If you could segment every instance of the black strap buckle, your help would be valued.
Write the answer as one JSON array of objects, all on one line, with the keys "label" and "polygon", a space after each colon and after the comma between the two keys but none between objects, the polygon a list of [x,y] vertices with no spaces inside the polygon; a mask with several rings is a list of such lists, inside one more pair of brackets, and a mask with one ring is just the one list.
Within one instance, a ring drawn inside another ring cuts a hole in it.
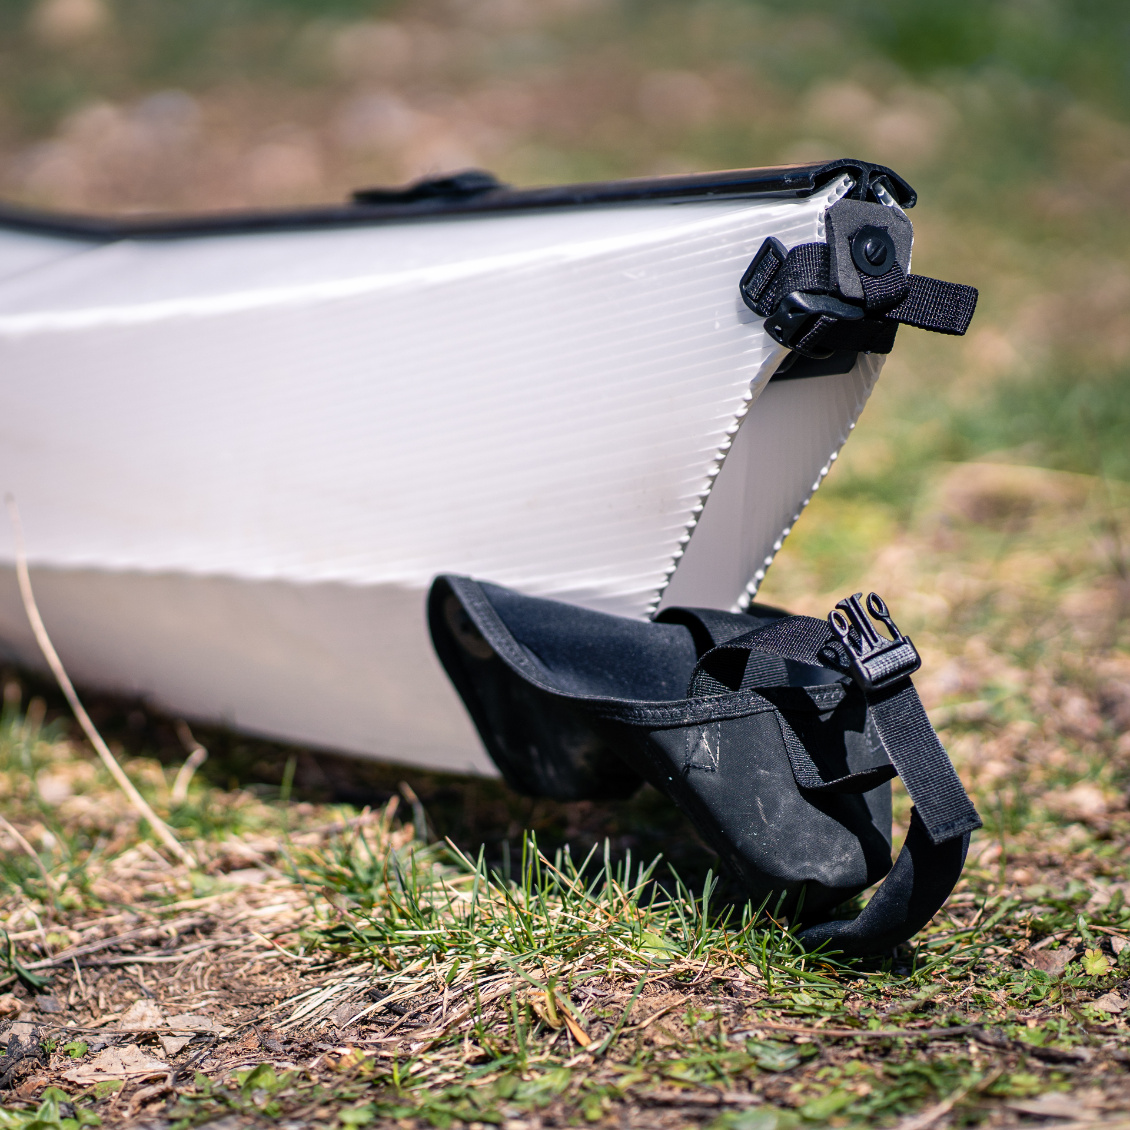
[{"label": "black strap buckle", "polygon": [[[868,595],[865,612],[861,602],[862,592],[840,601],[828,617],[828,622],[848,654],[856,682],[865,691],[882,688],[911,675],[921,667],[921,659],[911,640],[898,630],[883,600],[875,592]],[[871,618],[882,622],[890,633],[890,640],[876,630]]]},{"label": "black strap buckle", "polygon": [[[764,328],[773,339],[790,348],[795,348],[816,324],[819,318],[824,317],[841,322],[862,320],[865,313],[863,309],[849,304],[831,295],[799,291],[794,291],[783,296],[773,313],[765,319]],[[802,354],[820,359],[830,357],[834,348],[812,350],[804,349]]]},{"label": "black strap buckle", "polygon": [[912,228],[905,215],[882,204],[844,198],[829,207],[825,212],[826,242],[801,243],[788,250],[775,236],[766,238],[738,284],[743,302],[765,320],[764,329],[774,340],[805,357],[827,360],[834,352],[890,352],[898,325],[905,324],[957,336],[964,335],[976,305],[976,289],[909,274]]}]

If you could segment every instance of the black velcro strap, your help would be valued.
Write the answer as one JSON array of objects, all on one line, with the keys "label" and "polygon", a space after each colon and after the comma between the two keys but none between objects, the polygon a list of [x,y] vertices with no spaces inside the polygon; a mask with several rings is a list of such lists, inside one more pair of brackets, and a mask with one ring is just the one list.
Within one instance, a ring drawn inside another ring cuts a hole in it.
[{"label": "black velcro strap", "polygon": [[886,318],[900,323],[935,332],[959,336],[965,333],[973,316],[978,298],[978,292],[974,287],[911,274],[909,278],[909,292],[902,302],[886,313]]},{"label": "black velcro strap", "polygon": [[[980,819],[931,724],[909,676],[885,687],[864,691],[877,736],[918,811],[932,843],[938,844],[981,827]],[[700,667],[717,665],[717,651],[747,650],[771,656],[847,671],[851,669],[841,645],[825,621],[796,615],[733,639],[700,660]]]}]

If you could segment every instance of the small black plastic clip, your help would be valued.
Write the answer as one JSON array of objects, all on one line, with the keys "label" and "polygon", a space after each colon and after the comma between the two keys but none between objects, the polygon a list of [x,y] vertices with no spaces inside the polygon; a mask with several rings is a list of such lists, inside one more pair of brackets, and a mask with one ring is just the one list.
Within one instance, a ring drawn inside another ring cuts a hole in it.
[{"label": "small black plastic clip", "polygon": [[[884,687],[914,673],[921,665],[921,659],[911,640],[900,633],[883,601],[875,592],[868,595],[865,612],[861,602],[862,592],[840,601],[828,617],[829,624],[848,654],[856,682],[865,691]],[[891,639],[881,636],[872,622],[872,618],[882,622],[890,633]]]},{"label": "small black plastic clip", "polygon": [[842,296],[829,293],[828,253],[824,245],[810,244],[789,252],[778,238],[767,237],[740,281],[740,293],[745,305],[765,319],[764,329],[774,340],[808,358],[827,359],[836,351],[836,346],[825,346],[823,330],[844,322],[859,322],[867,315],[864,307],[844,301]]},{"label": "small black plastic clip", "polygon": [[369,205],[410,204],[434,201],[438,202],[467,200],[508,187],[489,172],[476,169],[470,169],[444,176],[425,178],[404,187],[388,188],[372,188],[357,190],[352,195],[354,204]]},{"label": "small black plastic clip", "polygon": [[[822,316],[839,321],[858,321],[863,319],[865,311],[830,295],[801,291],[794,291],[783,296],[775,310],[765,321],[764,329],[774,340],[790,348],[796,348],[808,332]],[[835,349],[803,348],[799,351],[806,356],[822,359],[830,357]]]},{"label": "small black plastic clip", "polygon": [[788,253],[782,242],[775,237],[770,236],[765,239],[740,281],[739,288],[744,302],[750,309],[764,317],[771,312],[772,306],[764,303],[773,280],[786,262]]}]

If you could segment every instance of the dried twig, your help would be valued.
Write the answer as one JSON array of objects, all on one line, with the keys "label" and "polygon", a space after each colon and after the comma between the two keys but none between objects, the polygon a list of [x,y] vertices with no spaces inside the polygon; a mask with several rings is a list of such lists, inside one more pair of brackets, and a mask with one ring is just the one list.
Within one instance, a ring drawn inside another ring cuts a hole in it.
[{"label": "dried twig", "polygon": [[983,1026],[978,1024],[947,1027],[915,1029],[847,1029],[791,1026],[768,1023],[755,1023],[750,1028],[730,1034],[732,1040],[756,1035],[761,1032],[772,1031],[804,1036],[837,1039],[946,1039],[969,1035],[975,1036],[984,1031]]},{"label": "dried twig", "polygon": [[128,1117],[133,1118],[145,1104],[163,1095],[173,1089],[173,1081],[174,1072],[170,1071],[165,1079],[149,1086],[143,1087],[134,1093],[130,1100],[128,1111]]},{"label": "dried twig", "polygon": [[24,608],[37,643],[80,725],[114,779],[136,809],[166,846],[186,865],[196,868],[197,862],[150,806],[130,780],[99,733],[82,704],[48,635],[33,594],[28,567],[21,520],[15,498],[9,494],[6,501],[14,533],[17,575]]},{"label": "dried twig", "polygon": [[[49,958],[32,963],[30,967],[34,969],[48,968],[64,965],[75,959],[129,942],[159,942],[168,938],[168,929],[180,934],[209,920],[203,916],[189,916],[159,925],[148,926],[128,931],[120,931],[107,937],[70,947]],[[120,916],[110,916],[105,919],[106,926],[120,921]],[[11,940],[17,940],[20,935],[13,935]],[[97,922],[93,925],[103,925]]]},{"label": "dried twig", "polygon": [[35,863],[49,889],[57,895],[60,889],[57,883],[47,870],[41,859],[27,839],[4,817],[0,814],[0,827],[12,837],[18,845]]},{"label": "dried twig", "polygon": [[195,738],[188,724],[183,720],[178,720],[175,727],[179,739],[189,755],[178,771],[173,784],[170,796],[170,803],[175,806],[183,803],[186,799],[189,786],[196,771],[208,758],[208,751]]},{"label": "dried twig", "polygon": [[639,1024],[630,1027],[625,1030],[627,1032],[638,1032],[644,1030],[657,1020],[672,1010],[687,1002],[690,998],[687,996],[681,996],[676,1000],[661,1008],[652,1014]]}]

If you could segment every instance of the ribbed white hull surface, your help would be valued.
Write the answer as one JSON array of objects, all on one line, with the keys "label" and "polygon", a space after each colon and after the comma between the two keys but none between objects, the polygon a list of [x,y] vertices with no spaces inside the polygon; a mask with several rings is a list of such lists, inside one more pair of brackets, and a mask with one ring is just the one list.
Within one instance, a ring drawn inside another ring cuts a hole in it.
[{"label": "ribbed white hull surface", "polygon": [[[660,601],[728,607],[741,599],[847,435],[878,372],[871,358],[846,375],[767,383],[783,353],[739,300],[737,281],[762,240],[771,233],[790,245],[822,237],[822,212],[843,184],[806,199],[644,205],[271,234],[232,235],[91,245],[0,234],[0,487],[18,498],[45,620],[76,680],[91,686],[151,696],[168,709],[268,735],[438,768],[491,771],[428,649],[422,593],[436,572],[459,572],[621,614],[644,616]],[[22,662],[36,660],[10,572],[0,575],[0,635]],[[0,561],[14,558],[9,530],[1,530]]]}]

